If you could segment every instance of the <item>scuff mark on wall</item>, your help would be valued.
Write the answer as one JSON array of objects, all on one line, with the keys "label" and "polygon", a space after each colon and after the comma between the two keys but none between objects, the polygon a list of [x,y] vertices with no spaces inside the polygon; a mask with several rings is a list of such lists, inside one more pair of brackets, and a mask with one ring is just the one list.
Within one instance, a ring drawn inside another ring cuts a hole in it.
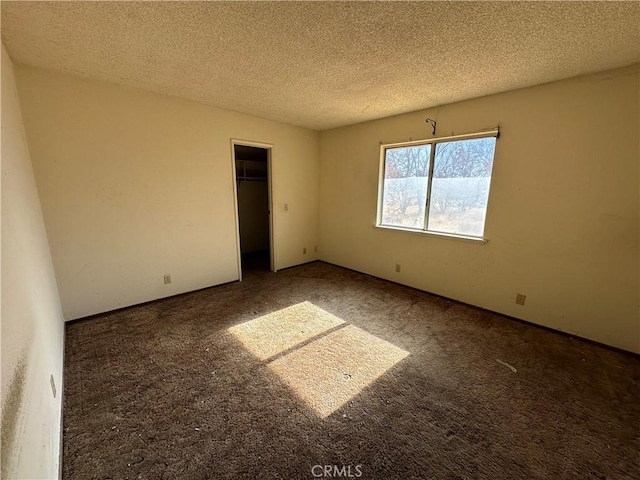
[{"label": "scuff mark on wall", "polygon": [[27,374],[27,348],[21,354],[8,387],[8,391],[3,395],[4,401],[2,405],[1,456],[0,478],[9,478],[9,474],[11,470],[11,462],[16,456],[14,451],[14,445],[19,425],[20,414],[24,400],[24,393],[26,389]]}]

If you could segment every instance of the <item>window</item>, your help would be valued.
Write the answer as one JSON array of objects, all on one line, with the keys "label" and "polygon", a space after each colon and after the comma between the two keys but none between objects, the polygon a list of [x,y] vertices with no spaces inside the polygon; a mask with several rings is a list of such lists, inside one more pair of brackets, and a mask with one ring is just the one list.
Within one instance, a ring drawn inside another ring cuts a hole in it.
[{"label": "window", "polygon": [[378,226],[483,239],[495,147],[498,131],[489,133],[381,146],[382,163],[379,195]]}]

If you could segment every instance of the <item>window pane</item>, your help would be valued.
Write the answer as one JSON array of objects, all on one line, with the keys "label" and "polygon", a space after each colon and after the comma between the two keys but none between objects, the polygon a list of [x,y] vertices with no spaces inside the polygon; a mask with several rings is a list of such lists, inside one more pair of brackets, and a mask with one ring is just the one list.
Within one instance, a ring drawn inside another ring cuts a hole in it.
[{"label": "window pane", "polygon": [[407,227],[423,229],[429,169],[430,151],[431,145],[416,146],[395,148],[389,148],[385,150],[385,168],[383,184],[383,199],[381,223],[386,225]]},{"label": "window pane", "polygon": [[428,230],[449,233],[473,236],[482,236],[484,232],[485,219],[493,162],[496,137],[484,138],[440,143],[436,145],[428,225]]}]

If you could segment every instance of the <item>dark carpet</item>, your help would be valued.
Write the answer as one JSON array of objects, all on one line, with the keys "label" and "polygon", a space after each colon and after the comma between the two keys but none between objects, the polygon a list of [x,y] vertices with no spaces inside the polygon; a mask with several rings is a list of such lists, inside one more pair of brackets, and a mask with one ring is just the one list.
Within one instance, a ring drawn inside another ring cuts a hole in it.
[{"label": "dark carpet", "polygon": [[65,479],[302,479],[325,478],[403,479],[640,479],[640,358],[318,261],[276,273],[247,270],[243,282],[219,286],[67,324],[64,411],[63,475]]}]

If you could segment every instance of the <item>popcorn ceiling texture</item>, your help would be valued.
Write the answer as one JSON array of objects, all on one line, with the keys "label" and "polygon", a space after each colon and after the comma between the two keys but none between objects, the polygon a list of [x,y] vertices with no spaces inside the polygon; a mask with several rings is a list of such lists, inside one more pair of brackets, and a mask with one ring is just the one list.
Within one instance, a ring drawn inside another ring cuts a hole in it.
[{"label": "popcorn ceiling texture", "polygon": [[635,63],[640,60],[640,2],[201,2],[2,2],[2,39],[15,62],[118,83],[314,129],[322,130]]}]

